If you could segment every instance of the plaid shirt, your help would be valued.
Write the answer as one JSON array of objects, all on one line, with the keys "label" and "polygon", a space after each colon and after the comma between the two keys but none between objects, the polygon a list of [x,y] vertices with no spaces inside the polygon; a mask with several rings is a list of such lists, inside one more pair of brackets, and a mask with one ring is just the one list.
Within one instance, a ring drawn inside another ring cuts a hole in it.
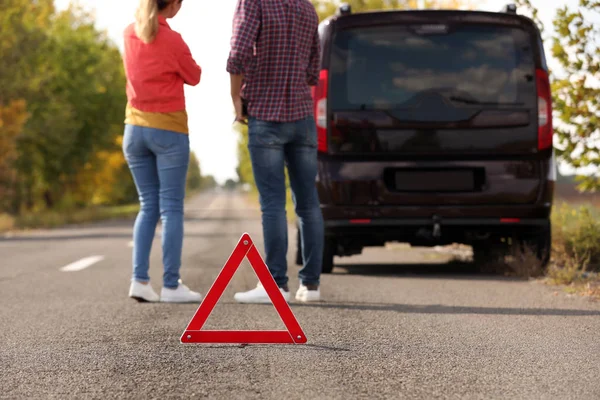
[{"label": "plaid shirt", "polygon": [[238,0],[233,25],[233,33],[231,41],[231,49],[227,63],[227,71],[231,74],[244,76],[244,83],[242,89],[242,97],[248,101],[248,115],[261,120],[281,122],[290,122],[299,120],[314,114],[313,103],[310,87],[318,83],[319,73],[319,57],[318,16],[314,7],[309,0]]}]

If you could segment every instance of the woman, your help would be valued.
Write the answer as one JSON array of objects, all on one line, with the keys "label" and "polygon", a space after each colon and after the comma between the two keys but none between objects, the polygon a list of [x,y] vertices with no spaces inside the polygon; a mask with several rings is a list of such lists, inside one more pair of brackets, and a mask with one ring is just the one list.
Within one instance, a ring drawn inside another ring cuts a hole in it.
[{"label": "woman", "polygon": [[[184,83],[195,87],[200,81],[201,69],[194,60],[188,47],[180,35],[169,27],[167,19],[174,17],[182,7],[182,0],[140,0],[135,23],[126,28],[124,35],[124,63],[127,80],[127,103],[123,150],[134,180],[140,200],[140,211],[134,225],[133,275],[129,296],[139,301],[188,302],[201,302],[202,296],[183,285],[180,279],[181,258],[183,238],[183,207],[187,172],[190,152],[186,108],[184,94]],[[164,269],[162,290],[160,297],[151,287],[148,273],[150,251],[159,217],[163,220],[162,244]]]}]

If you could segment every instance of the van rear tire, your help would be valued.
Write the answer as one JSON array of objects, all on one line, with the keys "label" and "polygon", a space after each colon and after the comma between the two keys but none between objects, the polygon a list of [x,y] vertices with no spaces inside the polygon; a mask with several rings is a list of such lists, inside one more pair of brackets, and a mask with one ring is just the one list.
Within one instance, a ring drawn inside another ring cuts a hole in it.
[{"label": "van rear tire", "polygon": [[516,233],[510,238],[513,244],[509,245],[504,244],[501,246],[496,242],[480,242],[472,244],[473,250],[473,260],[475,265],[479,268],[485,267],[497,263],[504,263],[505,256],[510,255],[520,257],[525,257],[530,254],[536,258],[541,272],[545,273],[551,260],[552,234],[551,222],[549,220],[548,223],[535,232],[530,232]]}]

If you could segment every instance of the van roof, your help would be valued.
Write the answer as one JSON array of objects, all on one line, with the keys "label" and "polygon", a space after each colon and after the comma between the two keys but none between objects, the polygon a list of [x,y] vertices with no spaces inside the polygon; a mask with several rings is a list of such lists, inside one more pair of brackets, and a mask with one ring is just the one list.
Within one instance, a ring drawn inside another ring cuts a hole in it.
[{"label": "van roof", "polygon": [[431,10],[405,9],[403,10],[373,10],[354,13],[336,14],[329,17],[322,21],[321,24],[326,25],[347,25],[362,24],[368,22],[377,23],[390,23],[399,19],[409,22],[413,22],[417,23],[438,18],[454,18],[458,17],[463,18],[468,18],[464,21],[479,23],[500,23],[504,24],[525,26],[531,29],[532,27],[539,35],[540,31],[536,23],[526,16],[510,12],[499,12],[472,10]]}]

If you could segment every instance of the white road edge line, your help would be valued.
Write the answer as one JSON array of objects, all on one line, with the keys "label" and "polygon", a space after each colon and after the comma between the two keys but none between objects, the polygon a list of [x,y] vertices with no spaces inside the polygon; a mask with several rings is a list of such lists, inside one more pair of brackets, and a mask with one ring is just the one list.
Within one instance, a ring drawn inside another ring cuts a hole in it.
[{"label": "white road edge line", "polygon": [[80,271],[93,265],[101,261],[106,257],[103,256],[92,256],[84,258],[60,268],[60,271],[67,272],[71,272]]}]

